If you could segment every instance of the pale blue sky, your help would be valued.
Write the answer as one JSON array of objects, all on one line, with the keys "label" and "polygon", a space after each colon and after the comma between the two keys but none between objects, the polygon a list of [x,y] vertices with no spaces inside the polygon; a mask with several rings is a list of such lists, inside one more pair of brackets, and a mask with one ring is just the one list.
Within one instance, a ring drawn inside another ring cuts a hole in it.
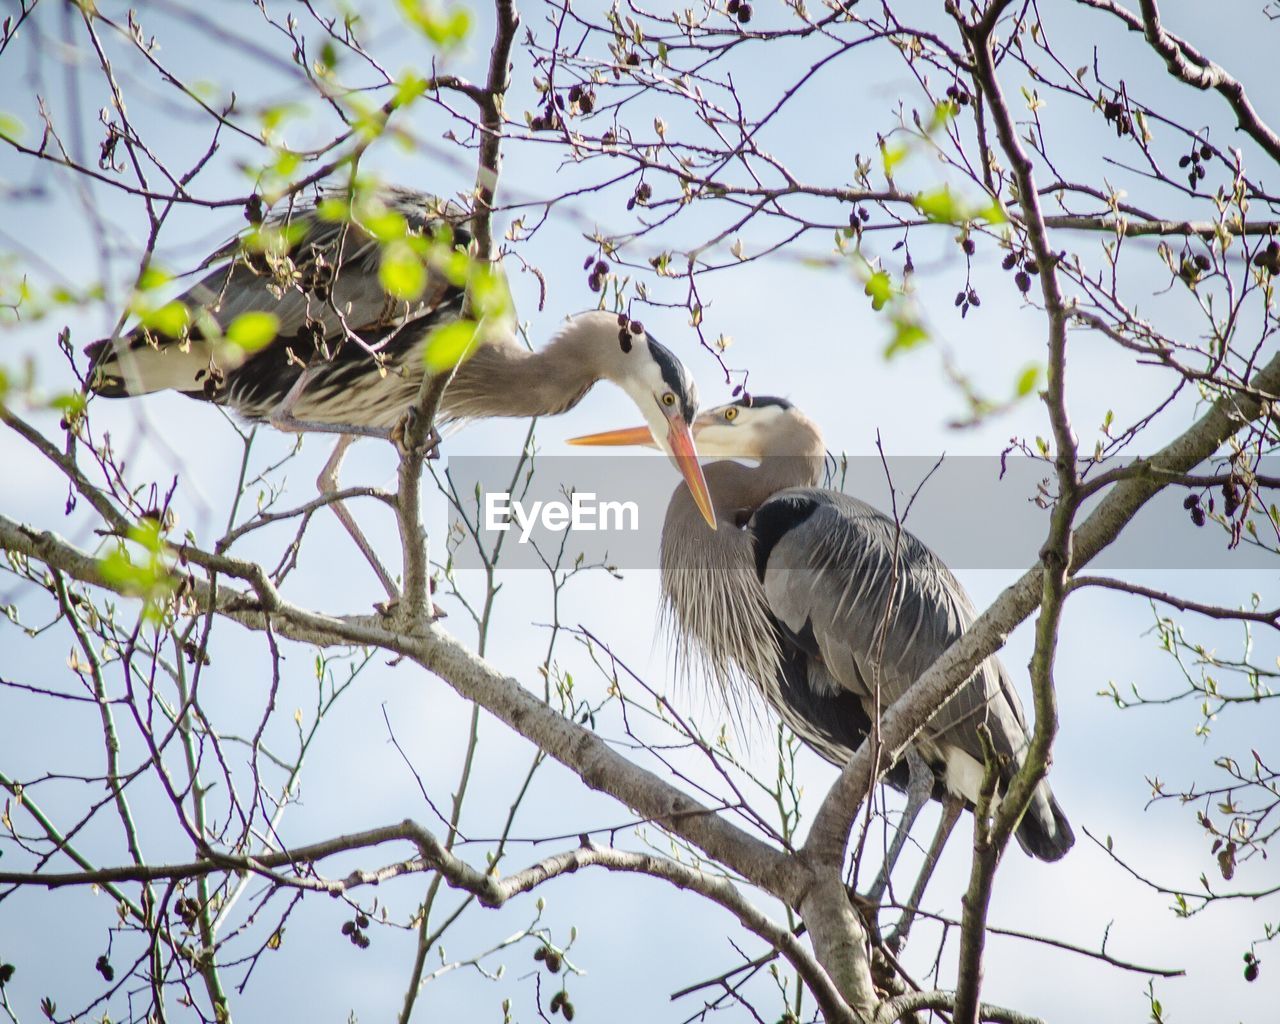
[{"label": "pale blue sky", "polygon": [[[1062,726],[1051,780],[1081,839],[1062,864],[1042,865],[1012,851],[998,879],[991,921],[1095,946],[1111,923],[1110,951],[1136,961],[1189,968],[1190,977],[1156,987],[1172,1019],[1271,1020],[1278,976],[1267,964],[1257,985],[1242,982],[1240,956],[1265,919],[1262,907],[1224,904],[1186,922],[1094,848],[1082,831],[1115,836],[1117,851],[1164,882],[1185,886],[1215,867],[1187,809],[1144,809],[1152,775],[1176,785],[1210,777],[1208,765],[1224,753],[1280,756],[1275,706],[1224,716],[1206,740],[1192,735],[1199,716],[1192,704],[1120,713],[1095,694],[1111,681],[1159,692],[1172,686],[1173,667],[1148,634],[1150,609],[1112,594],[1084,593],[1068,603],[1058,665]],[[997,454],[1011,438],[1048,434],[1042,409],[1034,400],[967,432],[946,427],[962,407],[929,347],[887,364],[881,357],[885,329],[852,277],[777,258],[704,278],[708,333],[733,335],[730,363],[750,369],[753,390],[790,396],[821,424],[832,450],[872,455],[877,429],[890,453]],[[384,709],[438,804],[452,791],[470,708],[438,679],[376,659],[310,755],[300,803],[286,819],[284,835],[295,844],[409,817],[435,821],[386,736]],[[697,1005],[668,1003],[669,991],[733,965],[736,924],[726,914],[652,881],[584,872],[542,891],[557,941],[575,924],[581,936],[572,958],[588,972],[570,986],[582,1020],[683,1021]],[[337,933],[344,914],[326,900],[309,898],[291,918],[283,948],[266,959],[237,1003],[240,1019],[387,1020],[398,1007],[413,950],[409,935],[375,928],[370,951],[356,951]],[[177,504],[185,524],[208,540],[225,517],[240,455],[234,433],[215,409],[163,394],[138,403],[95,403],[93,419],[127,453],[135,481],[183,479]],[[1023,307],[991,249],[982,251],[976,275],[984,306],[962,321],[952,305],[958,267],[947,231],[913,236],[921,302],[935,335],[982,388],[1004,395],[1022,366],[1043,356],[1041,317]],[[93,966],[115,909],[82,893],[27,891],[0,903],[0,957],[20,966],[10,997],[25,1020],[37,1019],[39,997],[56,993],[60,1007],[75,1007],[98,991]],[[767,141],[807,174],[845,179],[855,151],[870,154],[893,99],[916,95],[902,67],[871,51],[821,74]],[[984,998],[1056,1019],[1145,1019],[1144,980],[1068,954],[997,938],[989,945]],[[655,572],[629,571],[621,582],[597,574],[568,588],[560,618],[610,640],[619,656],[713,732],[722,718],[713,701],[668,679],[669,654],[653,628],[658,596]],[[94,248],[69,181],[0,150],[0,188],[41,186],[44,198],[4,201],[0,250],[29,247],[72,283],[97,277]],[[519,309],[539,341],[562,315],[594,303],[581,272],[584,225],[626,226],[625,191],[577,200],[520,252],[548,276],[547,309],[539,314],[530,275],[512,275]],[[0,690],[0,770],[21,778],[39,774],[56,746],[60,771],[101,770],[93,725],[56,706]],[[1105,341],[1080,333],[1072,341],[1070,381],[1073,420],[1086,446],[1109,408],[1122,423],[1146,410],[1169,383],[1160,371],[1134,368]],[[1269,66],[1278,30],[1249,2],[1173,14],[1175,26],[1242,77],[1264,116],[1280,117]],[[1218,98],[1168,88],[1158,61],[1099,15],[1078,13],[1056,34],[1071,66],[1090,62],[1095,39],[1104,73],[1174,102],[1190,123],[1226,124]],[[377,583],[330,516],[315,521],[287,593],[330,611],[362,611],[381,595]],[[545,577],[506,573],[489,658],[533,688],[546,642]],[[501,998],[516,993],[528,1020],[531,962],[527,945],[508,955],[501,984],[464,970],[427,987],[416,1020],[498,1019]],[[61,519],[66,487],[9,434],[0,434],[0,508],[92,545],[78,521]],[[628,820],[629,814],[549,764],[538,779],[515,832],[536,837]],[[230,721],[253,721],[264,699],[264,641],[225,626],[204,698]],[[465,827],[473,836],[494,834],[532,751],[482,715],[485,740]],[[1275,572],[1148,572],[1130,578],[1231,605],[1257,589],[1277,603]],[[0,621],[0,677],[66,684],[66,638],[49,634],[30,644]],[[569,416],[539,424],[538,441],[547,454],[564,455],[564,437],[634,422],[634,411],[616,389],[600,386]],[[183,269],[244,223],[238,210],[180,212],[161,241],[169,265]],[[504,195],[543,197],[598,170],[557,167],[547,146],[507,146]],[[200,124],[176,117],[173,94],[144,84],[120,61],[133,115],[156,132],[166,153],[188,153]],[[443,193],[467,185],[466,176],[431,152],[382,147],[368,161],[389,180]],[[0,365],[35,355],[42,385],[56,391],[70,380],[52,345],[61,317],[0,334]],[[1063,166],[1090,167],[1115,139],[1053,97],[1043,114],[1060,134]],[[646,310],[645,325],[690,364],[708,405],[728,397],[679,312]],[[475,910],[446,944],[450,956],[483,949],[524,926],[536,913],[528,897],[497,913]],[[527,425],[489,421],[449,438],[445,456],[508,454],[519,447]],[[929,905],[955,915],[967,872],[968,819],[964,820],[930,889]],[[0,106],[30,122],[30,44],[0,57]],[[195,31],[169,32],[153,11],[165,58],[200,75],[217,42]],[[365,441],[349,457],[343,482],[392,483],[395,463],[389,447]],[[113,191],[94,188],[91,201],[115,227],[124,254],[137,250],[145,224]],[[310,438],[285,474],[290,502],[306,500],[329,447]],[[297,647],[287,661],[279,707],[308,706],[313,653]],[[809,62],[801,50],[739,82],[746,95],[764,95]],[[226,58],[208,77],[245,80],[244,96],[278,93],[259,65]],[[66,314],[77,347],[110,328],[119,306]],[[64,110],[63,51],[48,40],[38,64],[55,110]],[[1015,570],[959,573],[980,608],[1018,576]],[[807,752],[800,758],[806,810],[812,811],[835,771]],[[266,38],[251,10],[218,2],[205,9],[234,31]],[[376,546],[394,556],[399,546],[385,513],[357,507]],[[1027,625],[1012,634],[1004,658],[1023,688],[1032,635]],[[379,49],[391,69],[423,60],[415,40],[386,37]],[[584,686],[602,687],[582,652],[567,641],[556,657]],[[207,171],[207,191],[234,192],[234,143]],[[418,878],[377,893],[402,918],[422,893]],[[254,465],[267,466],[289,450],[291,439],[265,432],[255,444]],[[1193,408],[1186,401],[1154,427],[1145,451],[1186,424]],[[923,975],[936,943],[923,927],[908,952],[908,966]],[[48,808],[68,813],[84,796],[72,784],[43,791]],[[1197,637],[1229,649],[1240,631],[1188,620]],[[757,725],[745,757],[769,774],[769,733]],[[49,609],[29,594],[0,591],[36,623]],[[156,859],[184,852],[166,826],[148,851]],[[513,869],[567,844],[516,847]],[[438,139],[447,124],[435,113],[414,122],[422,137]],[[516,54],[515,94],[529,96],[530,62]],[[478,77],[485,57],[477,42],[456,69]],[[157,794],[138,790],[140,815],[164,818]],[[427,520],[434,539],[442,536],[443,501],[433,497]],[[1181,316],[1177,296],[1160,299],[1147,315]],[[104,862],[123,857],[114,835],[98,834]],[[1259,884],[1265,868],[1242,869],[1237,884]],[[455,608],[447,624],[469,639],[465,617]],[[1274,657],[1275,639],[1259,637],[1258,660]],[[1167,521],[1153,514],[1136,528],[1163,531]],[[104,101],[94,92],[84,98],[88,120]],[[826,240],[814,236],[803,251],[822,254]],[[924,182],[933,171],[924,161],[911,169]],[[56,434],[56,417],[36,419]],[[1148,294],[1166,283],[1152,273]]]}]

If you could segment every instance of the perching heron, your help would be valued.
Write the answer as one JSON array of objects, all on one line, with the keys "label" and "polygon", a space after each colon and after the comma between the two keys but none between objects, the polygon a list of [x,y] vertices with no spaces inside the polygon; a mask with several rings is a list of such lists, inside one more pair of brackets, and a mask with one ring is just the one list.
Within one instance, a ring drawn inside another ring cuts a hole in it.
[{"label": "perching heron", "polygon": [[[316,431],[341,435],[316,484],[324,495],[337,492],[339,468],[349,443],[361,436],[387,438],[414,403],[427,370],[425,350],[434,330],[461,318],[465,289],[429,259],[422,262],[426,280],[418,298],[406,302],[389,296],[379,277],[383,246],[367,224],[382,217],[402,218],[409,235],[429,240],[443,229],[452,233],[445,255],[468,243],[465,214],[425,193],[384,187],[365,199],[359,215],[331,216],[311,203],[269,217],[255,237],[268,240],[265,252],[236,240],[210,256],[201,266],[215,268],[177,300],[189,311],[175,336],[141,324],[122,337],[89,344],[89,390],[105,397],[127,397],[169,389],[227,407],[245,419],[292,432]],[[472,350],[442,397],[440,422],[486,417],[526,417],[558,414],[573,408],[600,379],[615,382],[635,402],[661,448],[675,461],[712,528],[714,521],[690,431],[697,404],[695,383],[679,360],[636,323],[612,313],[593,311],[571,317],[546,347],[533,353],[518,345],[509,322],[480,325]],[[217,336],[244,314],[264,312],[277,318],[273,335],[260,349],[246,349]],[[392,602],[398,589],[346,509],[335,500],[334,511],[376,571]],[[219,332],[200,330],[211,317]]]},{"label": "perching heron", "polygon": [[[705,471],[716,518],[739,527],[710,532],[701,522],[689,491],[678,486],[668,506],[660,547],[665,610],[685,657],[701,663],[709,676],[728,688],[740,681],[757,690],[800,738],[827,760],[842,766],[867,736],[874,716],[894,702],[975,621],[975,608],[952,572],[922,542],[866,503],[836,491],[817,488],[826,449],[816,425],[785,399],[760,397],[729,403],[701,414],[693,428],[702,455],[754,460],[709,462]],[[888,870],[917,813],[930,796],[953,797],[954,813],[976,802],[984,769],[978,724],[987,724],[1005,784],[1024,759],[1029,737],[1021,705],[1006,668],[993,656],[930,721],[904,760],[889,771],[889,782],[908,792],[908,805],[886,865]],[[1027,854],[1049,862],[1063,857],[1075,838],[1046,781],[1040,783],[1016,834]],[[643,427],[573,439],[576,444],[652,444]]]}]

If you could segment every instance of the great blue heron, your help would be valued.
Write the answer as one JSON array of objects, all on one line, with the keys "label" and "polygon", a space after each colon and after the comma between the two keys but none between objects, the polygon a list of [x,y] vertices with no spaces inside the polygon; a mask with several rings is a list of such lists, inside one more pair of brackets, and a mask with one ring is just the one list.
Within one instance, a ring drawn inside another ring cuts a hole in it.
[{"label": "great blue heron", "polygon": [[[728,687],[740,680],[759,692],[797,735],[825,759],[842,766],[867,736],[875,715],[895,701],[976,619],[971,600],[945,564],[918,539],[864,501],[818,486],[826,448],[816,425],[784,398],[754,397],[708,410],[695,420],[694,435],[702,455],[732,460],[708,463],[705,473],[717,519],[741,528],[705,529],[689,491],[678,486],[668,505],[661,541],[661,569],[666,613],[685,657],[701,663],[709,677]],[[909,793],[901,827],[886,860],[889,867],[921,806],[933,795],[953,798],[954,813],[977,801],[984,767],[978,725],[987,724],[1005,784],[1024,759],[1029,737],[1020,702],[1005,666],[992,656],[936,715],[916,740],[905,761],[890,769],[889,781]],[[1075,841],[1072,831],[1047,782],[1041,781],[1015,835],[1029,855],[1048,862],[1061,858]],[[643,427],[573,439],[576,444],[652,444]]]},{"label": "great blue heron", "polygon": [[[463,213],[421,192],[385,187],[363,198],[360,215],[328,215],[314,204],[299,205],[268,219],[254,237],[267,242],[256,246],[237,240],[214,253],[201,266],[215,268],[177,299],[186,310],[173,334],[145,322],[122,337],[94,342],[85,349],[91,360],[88,388],[103,397],[124,397],[171,390],[228,407],[243,418],[292,432],[316,431],[342,435],[316,483],[323,495],[337,492],[339,467],[349,444],[360,436],[388,437],[415,400],[427,371],[425,347],[434,330],[462,317],[464,290],[457,278],[425,259],[425,281],[419,297],[408,302],[390,297],[379,277],[383,247],[369,222],[401,217],[409,236],[426,241],[447,228],[453,243],[442,246],[446,258],[468,242]],[[713,528],[714,520],[691,434],[697,403],[695,384],[679,360],[636,322],[613,313],[593,311],[571,317],[546,347],[533,353],[518,345],[508,320],[481,324],[473,349],[443,396],[439,420],[550,415],[569,411],[600,379],[615,382],[634,400],[663,450],[675,461]],[[263,347],[247,350],[220,337],[241,315],[266,312],[276,317],[274,332]],[[395,585],[343,504],[334,501],[333,509],[375,570],[392,601],[398,596]]]}]

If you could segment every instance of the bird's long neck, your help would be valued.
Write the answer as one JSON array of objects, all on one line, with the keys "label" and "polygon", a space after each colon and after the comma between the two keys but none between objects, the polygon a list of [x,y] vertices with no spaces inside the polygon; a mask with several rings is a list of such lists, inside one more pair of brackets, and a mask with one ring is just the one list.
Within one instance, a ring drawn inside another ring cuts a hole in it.
[{"label": "bird's long neck", "polygon": [[451,419],[507,416],[528,417],[561,413],[575,406],[602,376],[596,345],[587,344],[581,334],[563,334],[539,351],[530,352],[509,339],[483,343],[459,369],[443,400],[443,412]]}]

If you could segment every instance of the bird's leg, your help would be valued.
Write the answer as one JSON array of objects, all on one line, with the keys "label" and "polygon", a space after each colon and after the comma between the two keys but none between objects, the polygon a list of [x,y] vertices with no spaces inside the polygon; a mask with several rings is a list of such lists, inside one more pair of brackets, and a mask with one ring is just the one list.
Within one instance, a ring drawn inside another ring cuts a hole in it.
[{"label": "bird's leg", "polygon": [[887,945],[897,953],[904,946],[929,881],[947,841],[964,807],[963,799],[949,793],[943,804],[943,813],[923,865],[901,917],[885,940]]},{"label": "bird's leg", "polygon": [[891,874],[906,842],[911,828],[920,811],[931,797],[935,781],[934,773],[914,746],[909,746],[905,755],[909,770],[906,805],[880,871],[867,894],[867,899],[878,906],[888,888]]},{"label": "bird's leg", "polygon": [[[374,570],[387,593],[390,606],[398,603],[400,599],[399,590],[342,501],[332,501],[330,507]],[[357,438],[351,435],[342,435],[316,481],[320,493],[326,497],[339,491],[338,474],[347,449]]]}]

